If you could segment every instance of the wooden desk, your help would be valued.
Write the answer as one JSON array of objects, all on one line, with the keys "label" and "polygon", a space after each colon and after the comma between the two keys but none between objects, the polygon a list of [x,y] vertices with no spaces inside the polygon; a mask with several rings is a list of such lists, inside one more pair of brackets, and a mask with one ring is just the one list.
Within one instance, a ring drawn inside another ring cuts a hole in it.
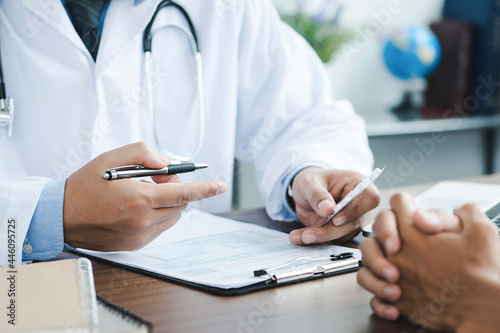
[{"label": "wooden desk", "polygon": [[[384,321],[374,316],[369,306],[370,294],[357,285],[355,273],[347,274],[234,297],[218,297],[168,282],[129,271],[93,260],[96,289],[97,293],[118,304],[128,308],[153,322],[156,332],[215,332],[219,333],[286,332],[382,332],[387,333],[418,332],[418,328],[411,326],[405,319],[394,323]],[[289,224],[269,221],[263,210],[241,212],[234,212],[224,215],[285,231],[301,226],[299,224]],[[481,182],[500,183],[500,175],[470,179]],[[429,185],[404,188],[407,192],[415,195],[426,189]],[[394,190],[381,191],[383,206],[387,203]],[[74,256],[70,254],[63,254],[64,257]]]}]

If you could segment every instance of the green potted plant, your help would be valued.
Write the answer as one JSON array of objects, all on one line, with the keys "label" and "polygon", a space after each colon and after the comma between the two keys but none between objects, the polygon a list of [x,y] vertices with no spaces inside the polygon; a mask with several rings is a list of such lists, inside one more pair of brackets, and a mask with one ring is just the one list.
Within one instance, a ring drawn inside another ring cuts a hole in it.
[{"label": "green potted plant", "polygon": [[288,24],[307,40],[307,41],[313,48],[324,63],[328,63],[331,59],[333,54],[340,49],[341,46],[352,38],[352,32],[338,26],[339,19],[342,13],[343,6],[340,0],[322,0],[315,9],[309,8],[307,0],[300,0],[295,2],[295,6],[280,10],[283,21]]}]

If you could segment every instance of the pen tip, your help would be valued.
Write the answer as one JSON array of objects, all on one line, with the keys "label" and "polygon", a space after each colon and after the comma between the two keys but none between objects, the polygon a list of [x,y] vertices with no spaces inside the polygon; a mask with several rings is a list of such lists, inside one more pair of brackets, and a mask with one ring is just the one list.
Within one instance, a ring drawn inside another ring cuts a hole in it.
[{"label": "pen tip", "polygon": [[198,169],[202,169],[207,168],[211,165],[207,164],[197,163],[196,165],[195,163],[195,168]]},{"label": "pen tip", "polygon": [[108,180],[109,178],[109,174],[107,173],[103,173],[102,175],[102,179]]}]

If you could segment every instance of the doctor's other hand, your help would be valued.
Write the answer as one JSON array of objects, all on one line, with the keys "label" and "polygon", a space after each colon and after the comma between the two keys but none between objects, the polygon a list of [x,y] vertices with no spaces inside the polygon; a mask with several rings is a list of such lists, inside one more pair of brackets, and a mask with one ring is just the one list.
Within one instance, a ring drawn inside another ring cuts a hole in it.
[{"label": "doctor's other hand", "polygon": [[329,170],[313,167],[301,170],[295,177],[292,186],[293,197],[296,207],[297,215],[306,228],[295,230],[290,233],[290,242],[297,245],[318,243],[334,240],[339,243],[347,241],[353,238],[360,232],[362,221],[366,218],[365,214],[377,207],[380,201],[378,190],[374,185],[370,185],[367,189],[340,212],[326,225],[322,227],[328,216],[333,213],[335,205],[339,202],[365,178],[362,174],[353,171]]},{"label": "doctor's other hand", "polygon": [[106,169],[125,165],[143,165],[150,168],[165,168],[169,161],[152,150],[143,142],[122,147],[100,155],[70,176],[66,183],[64,198],[64,242],[71,246],[103,251],[136,250],[146,245],[177,222],[189,202],[205,199],[226,192],[227,188],[225,183],[214,181],[207,181],[183,184],[177,175],[152,177],[156,183],[126,179],[111,181],[104,180],[100,177]]}]

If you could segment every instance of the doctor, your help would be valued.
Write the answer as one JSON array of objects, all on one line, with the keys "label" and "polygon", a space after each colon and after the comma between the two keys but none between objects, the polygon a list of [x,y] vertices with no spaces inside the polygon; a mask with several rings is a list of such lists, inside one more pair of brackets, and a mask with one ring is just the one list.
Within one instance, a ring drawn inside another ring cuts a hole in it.
[{"label": "doctor", "polygon": [[[212,212],[230,210],[234,159],[254,161],[261,193],[266,200],[266,208],[270,218],[290,221],[299,218],[306,227],[291,233],[290,240],[298,245],[352,237],[357,234],[363,215],[378,204],[378,194],[374,187],[363,194],[324,228],[319,227],[338,201],[371,171],[372,161],[363,122],[347,101],[332,101],[327,77],[318,58],[302,38],[281,22],[270,0],[178,0],[188,14],[198,35],[194,39],[188,21],[179,8],[170,6],[159,11],[152,27],[152,67],[149,86],[144,65],[143,34],[161,0],[80,1],[42,0],[0,0],[0,43],[7,94],[15,100],[15,116],[12,137],[0,126],[0,264],[5,265],[9,253],[15,252],[15,261],[51,258],[60,253],[64,244],[100,250],[129,250],[142,247],[176,222],[188,202],[198,201],[189,206]],[[126,180],[106,182],[99,175],[109,167],[139,163],[154,168],[163,168],[174,155],[210,164],[211,168],[181,176],[153,178],[156,184]],[[201,52],[204,76],[199,86],[193,50],[196,38]],[[15,251],[9,251],[6,244],[14,243]]]}]

